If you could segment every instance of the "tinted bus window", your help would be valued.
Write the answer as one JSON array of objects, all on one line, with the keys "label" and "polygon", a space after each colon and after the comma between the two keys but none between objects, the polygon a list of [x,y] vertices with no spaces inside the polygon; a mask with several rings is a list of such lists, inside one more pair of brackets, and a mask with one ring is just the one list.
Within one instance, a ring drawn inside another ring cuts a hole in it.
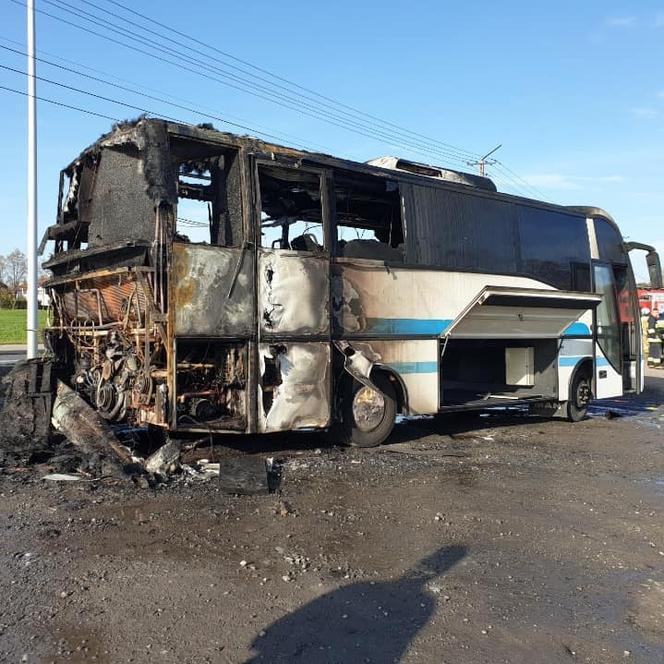
[{"label": "tinted bus window", "polygon": [[446,268],[478,271],[492,273],[512,273],[516,271],[517,263],[516,241],[513,204],[477,196],[458,193],[432,187],[413,186],[410,215],[414,220],[412,232],[412,247],[417,262]]},{"label": "tinted bus window", "polygon": [[610,223],[603,219],[596,218],[594,222],[599,251],[600,259],[606,261],[612,262],[627,263],[627,258],[624,251],[622,236],[618,230]]},{"label": "tinted bus window", "polygon": [[[521,258],[520,272],[557,288],[567,290],[573,289],[579,277],[579,269],[573,270],[573,264],[583,263],[588,264],[590,257],[589,245],[585,219],[549,210],[519,206],[518,218]],[[587,290],[586,285],[582,280],[583,290]]]}]

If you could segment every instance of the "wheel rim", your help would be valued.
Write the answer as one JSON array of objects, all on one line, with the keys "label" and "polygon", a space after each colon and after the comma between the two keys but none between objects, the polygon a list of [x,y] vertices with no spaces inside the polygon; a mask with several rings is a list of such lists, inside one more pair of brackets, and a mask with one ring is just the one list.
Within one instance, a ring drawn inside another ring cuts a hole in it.
[{"label": "wheel rim", "polygon": [[364,432],[371,431],[377,428],[383,420],[385,412],[385,398],[380,392],[366,386],[362,386],[355,394],[353,398],[352,408],[353,416],[357,428]]},{"label": "wheel rim", "polygon": [[591,394],[590,393],[590,386],[587,380],[584,379],[578,382],[575,398],[575,401],[578,408],[582,409],[587,407],[590,401]]}]

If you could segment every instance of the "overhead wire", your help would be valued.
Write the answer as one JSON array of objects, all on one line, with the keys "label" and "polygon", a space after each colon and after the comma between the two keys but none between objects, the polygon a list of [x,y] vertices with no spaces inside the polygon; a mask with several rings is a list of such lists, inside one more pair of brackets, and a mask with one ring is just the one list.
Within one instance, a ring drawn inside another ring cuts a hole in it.
[{"label": "overhead wire", "polygon": [[[424,139],[434,145],[436,144],[452,150],[461,156],[470,157],[478,157],[475,153],[423,135],[380,118],[310,89],[254,64],[216,47],[154,19],[115,0],[102,0],[107,4],[116,6],[131,14],[195,43],[264,74],[272,78],[287,84],[289,88],[279,85],[281,89],[288,90],[294,88],[308,93],[305,98],[315,101],[310,95],[331,103],[323,106],[335,109],[339,107],[346,108],[355,114],[370,118],[382,124],[390,126],[404,132]],[[520,190],[525,189],[531,195],[545,199],[545,195],[500,161],[496,159],[496,164],[505,174],[505,178]],[[117,13],[109,11],[89,0],[78,0],[84,4],[91,6],[117,19],[129,21]],[[140,25],[141,29],[163,38],[165,35]],[[258,79],[272,85],[277,85],[273,81],[258,75]],[[241,72],[256,77],[245,69],[236,67]],[[224,65],[234,67],[231,63],[221,61]],[[182,46],[191,48],[181,42],[175,42]],[[62,0],[58,0],[61,4],[65,4]]]},{"label": "overhead wire", "polygon": [[[36,74],[35,79],[53,85],[111,103],[136,111],[142,114],[151,115],[159,115],[148,109],[141,107],[85,90],[72,86],[44,77]],[[29,73],[6,65],[0,64],[0,68],[27,77]],[[175,122],[183,122],[175,118],[164,115],[160,115],[165,119]]]},{"label": "overhead wire", "polygon": [[[115,122],[121,122],[120,118],[81,107],[40,95],[36,95],[34,99],[59,107]],[[25,97],[29,96],[27,92],[6,86],[0,84],[0,90]],[[193,220],[178,217],[178,219],[183,225],[195,227],[202,227],[206,225],[204,222],[200,222]],[[500,175],[494,176],[493,177],[499,181],[510,182]]]},{"label": "overhead wire", "polygon": [[[251,90],[218,78],[198,69],[193,69],[183,64],[181,60],[192,62],[196,66],[203,66],[203,70],[214,71],[219,68],[212,67],[207,63],[185,56],[179,52],[163,48],[154,44],[151,40],[138,37],[127,36],[127,30],[108,25],[108,22],[91,19],[65,8],[65,10],[76,17],[117,33],[142,45],[180,58],[178,62],[137,47],[53,14],[41,9],[41,13],[56,20],[104,39],[184,70],[253,95],[328,123],[383,142],[387,141],[396,146],[420,153],[425,153],[457,162],[465,165],[465,160],[456,155],[446,154],[440,150],[407,142],[378,130],[365,128],[347,121],[339,121],[321,112],[312,111],[292,103],[289,99],[284,100],[276,98],[274,94],[268,97],[262,93]],[[57,8],[62,9],[52,0],[43,0]],[[11,0],[14,4],[25,6],[20,0]]]},{"label": "overhead wire", "polygon": [[537,188],[522,177],[516,173],[502,162],[500,160],[496,160],[496,163],[503,171],[512,176],[513,179],[522,184],[522,187],[524,187],[535,195],[536,198],[541,198],[544,200],[548,200],[545,194],[544,194]]},{"label": "overhead wire", "polygon": [[[463,150],[442,142],[437,143],[455,151],[451,152],[437,147],[433,144],[423,144],[416,142],[404,141],[404,137],[385,134],[383,128],[368,127],[362,124],[344,120],[342,124],[326,116],[324,112],[305,104],[304,109],[297,106],[296,101],[285,97],[285,107],[315,118],[368,137],[384,141],[388,141],[393,145],[405,148],[410,151],[420,154],[432,155],[466,165],[468,156],[476,156],[471,152]],[[111,42],[157,59],[190,72],[254,95],[284,106],[283,100],[279,98],[275,99],[275,92],[268,89],[263,89],[237,77],[231,78],[240,84],[254,89],[254,91],[234,85],[200,71],[183,66],[181,62],[175,62],[136,47],[67,20],[63,18],[38,9],[44,15],[76,28],[96,35]],[[137,36],[128,38],[152,49],[182,58],[182,54],[172,49],[163,49],[141,35],[103,20],[98,16],[82,10],[77,14],[70,6],[60,0],[43,0],[57,9],[63,10],[72,14],[76,17],[113,32],[119,33],[126,37],[128,31]],[[199,43],[209,49],[214,50],[230,58],[285,82],[289,85],[306,91],[318,97],[328,100],[334,104],[344,104],[270,72],[185,34],[112,0],[106,1],[174,33],[179,34],[192,41]],[[212,118],[236,127],[281,140],[283,139],[273,134],[233,122],[219,116],[208,114],[196,108],[187,107],[106,81],[69,69],[72,73],[90,78],[99,82],[136,94],[194,113]],[[501,179],[510,181],[519,190],[527,188],[541,198],[547,198],[501,162],[497,162],[497,166],[504,171]],[[345,106],[353,111],[374,119],[378,122],[392,125],[400,130],[414,135],[421,136],[428,141],[434,140],[398,126],[371,115],[358,110],[350,106]],[[160,115],[151,111],[144,110],[137,106],[101,96],[96,94],[98,98],[151,114]],[[189,57],[188,61],[213,71],[217,70],[224,76],[229,77],[228,73],[218,68],[212,67],[208,63]],[[90,2],[85,2],[87,4],[124,21],[129,22],[126,18],[117,15]],[[142,26],[136,26],[163,38],[165,36]],[[267,97],[256,93],[256,89],[265,91],[271,97]],[[68,68],[53,63],[46,64],[68,70]],[[46,82],[67,87],[57,82],[46,79]],[[10,0],[16,4],[26,6],[18,0]],[[275,84],[260,76],[260,80],[267,81],[271,86]],[[69,87],[81,93],[89,94],[82,90]],[[191,50],[187,45],[176,42]],[[240,72],[249,73],[245,70],[240,68]],[[227,63],[222,63],[226,66],[232,66]],[[211,56],[203,54],[207,59]],[[81,14],[87,14],[91,19]],[[332,107],[327,103],[328,108]]]},{"label": "overhead wire", "polygon": [[[140,87],[141,90],[161,94],[169,103],[173,101],[188,103],[199,115],[204,115],[203,111],[210,114],[209,119],[217,119],[215,114],[221,111],[198,103],[193,103],[189,99],[158,90],[145,84],[123,78],[111,73],[94,68],[84,63],[68,59],[43,49],[38,49],[38,54],[42,56],[46,55],[53,59],[79,68],[109,79],[130,85]],[[301,138],[278,130],[278,134],[269,134],[273,129],[238,116],[222,111],[224,123],[228,118],[252,127],[251,131],[265,135],[271,135],[311,151],[313,147],[323,151],[332,152],[332,148],[308,139],[305,144]],[[24,48],[24,43],[0,36],[0,41]],[[49,61],[42,57],[36,57],[36,60],[45,64],[66,69],[57,63]],[[9,51],[13,51],[17,54],[26,55],[25,51],[3,47],[0,43],[0,48],[5,48]],[[98,80],[108,85],[117,85],[110,81],[91,77],[93,81]],[[84,72],[72,69],[71,72],[81,76],[87,76]],[[136,95],[144,92],[135,91]]]},{"label": "overhead wire", "polygon": [[177,220],[182,225],[190,227],[205,227],[205,228],[209,227],[209,223],[198,221],[183,217],[178,216]]},{"label": "overhead wire", "polygon": [[[225,51],[165,24],[135,10],[115,0],[105,0],[106,3],[120,8],[151,23],[187,39],[234,61],[242,64],[282,82],[293,88],[301,90],[340,107],[345,108],[358,114],[382,123],[399,130],[449,148],[471,157],[478,158],[479,154],[463,149],[416,132],[337,100],[304,86]],[[90,2],[85,3],[95,6]]]},{"label": "overhead wire", "polygon": [[[162,103],[205,117],[209,119],[213,119],[231,126],[256,133],[280,141],[284,141],[284,137],[258,130],[248,125],[240,124],[218,115],[215,115],[186,106],[118,84],[50,61],[40,57],[35,57],[37,61],[48,65],[106,85]],[[0,43],[0,48],[14,53],[28,56],[25,52],[5,46]],[[46,79],[42,79],[47,82],[58,85],[59,83]],[[310,150],[312,149],[303,144],[297,144],[301,147]],[[8,67],[0,65],[3,69]],[[78,88],[76,91],[81,92]]]},{"label": "overhead wire", "polygon": [[[115,117],[86,109],[73,105],[39,95],[35,95],[35,99],[61,107],[109,120],[119,123],[120,119]],[[6,86],[0,85],[0,89],[9,92],[23,96],[30,96],[27,92],[19,90]]]}]

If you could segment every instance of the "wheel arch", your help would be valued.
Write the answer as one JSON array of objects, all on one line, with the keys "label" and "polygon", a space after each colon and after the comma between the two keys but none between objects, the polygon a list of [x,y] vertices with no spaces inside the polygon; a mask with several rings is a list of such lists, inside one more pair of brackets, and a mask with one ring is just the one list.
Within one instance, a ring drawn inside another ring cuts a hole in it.
[{"label": "wheel arch", "polygon": [[572,387],[577,376],[581,373],[587,374],[590,380],[591,390],[591,397],[595,394],[594,385],[593,359],[590,357],[585,357],[578,362],[569,378],[568,385],[568,396],[572,394]]},{"label": "wheel arch", "polygon": [[391,382],[394,387],[397,398],[397,412],[403,414],[409,413],[408,398],[408,392],[402,377],[392,368],[387,365],[379,364],[374,364],[370,376],[373,382],[374,374],[380,374],[386,377]]}]

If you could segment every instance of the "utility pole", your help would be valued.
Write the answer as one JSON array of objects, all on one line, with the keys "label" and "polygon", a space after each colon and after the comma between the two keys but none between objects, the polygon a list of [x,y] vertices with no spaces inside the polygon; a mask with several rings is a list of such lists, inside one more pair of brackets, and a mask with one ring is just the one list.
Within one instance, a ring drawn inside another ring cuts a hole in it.
[{"label": "utility pole", "polygon": [[477,161],[469,162],[465,162],[470,166],[479,166],[479,175],[483,177],[485,176],[485,167],[488,165],[492,165],[496,163],[496,159],[488,159],[488,157],[494,153],[503,146],[500,143],[499,145],[486,154]]},{"label": "utility pole", "polygon": [[37,287],[37,149],[36,106],[36,72],[35,49],[35,13],[34,0],[27,0],[27,10],[28,108],[27,202],[27,359],[37,357],[38,310]]}]

